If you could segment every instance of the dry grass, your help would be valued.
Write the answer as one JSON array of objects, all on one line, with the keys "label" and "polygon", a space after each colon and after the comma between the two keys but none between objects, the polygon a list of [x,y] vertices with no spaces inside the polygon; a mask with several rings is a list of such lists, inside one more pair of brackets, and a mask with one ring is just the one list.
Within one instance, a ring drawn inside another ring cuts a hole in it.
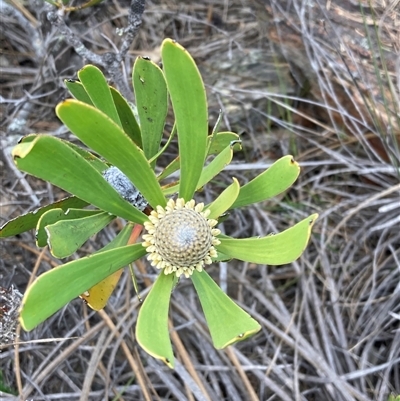
[{"label": "dry grass", "polygon": [[[399,4],[394,0],[360,8],[334,1],[323,4],[299,0],[267,1],[182,2],[181,1],[147,1],[142,27],[123,63],[127,83],[136,54],[146,54],[156,60],[163,37],[173,37],[189,49],[201,67],[210,97],[210,113],[214,118],[219,107],[225,111],[224,127],[242,132],[245,150],[219,179],[203,191],[208,200],[235,175],[243,184],[280,155],[291,152],[302,165],[302,173],[294,188],[279,199],[232,214],[223,227],[226,232],[237,236],[262,235],[281,230],[313,212],[320,213],[310,245],[298,262],[282,267],[258,266],[236,262],[210,267],[210,274],[262,324],[262,331],[253,338],[220,352],[213,348],[198,301],[190,281],[182,281],[173,294],[170,314],[173,345],[178,361],[175,372],[150,357],[139,348],[133,335],[138,305],[129,274],[125,273],[107,308],[96,314],[77,299],[32,332],[20,334],[18,348],[6,344],[0,354],[2,381],[22,396],[1,395],[6,400],[288,400],[368,400],[387,401],[389,393],[400,393],[400,256],[399,203],[400,125]],[[84,62],[45,19],[48,6],[38,2],[27,5],[11,1],[1,17],[1,93],[2,97],[1,218],[5,220],[62,197],[60,191],[15,170],[8,152],[21,134],[43,132],[71,139],[54,116],[54,105],[67,94],[61,80],[72,77]],[[95,54],[105,54],[122,43],[115,30],[125,25],[128,3],[114,1],[68,16],[67,23]],[[32,278],[58,264],[46,250],[36,249],[32,232],[1,242],[1,286],[15,285],[22,293]],[[86,245],[81,254],[91,252],[108,242],[120,227],[113,224]],[[156,273],[138,261],[139,281],[141,293],[144,297]],[[351,31],[331,16],[341,16],[357,26]],[[361,43],[366,50],[360,55]]]}]

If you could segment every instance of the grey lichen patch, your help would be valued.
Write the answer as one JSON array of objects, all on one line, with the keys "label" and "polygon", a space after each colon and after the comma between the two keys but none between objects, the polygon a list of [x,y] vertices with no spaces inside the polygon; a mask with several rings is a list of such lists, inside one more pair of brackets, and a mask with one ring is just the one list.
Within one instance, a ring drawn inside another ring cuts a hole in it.
[{"label": "grey lichen patch", "polygon": [[141,211],[145,209],[147,205],[147,202],[140,192],[131,182],[125,174],[114,165],[103,172],[103,175],[106,180],[123,198],[134,206]]}]

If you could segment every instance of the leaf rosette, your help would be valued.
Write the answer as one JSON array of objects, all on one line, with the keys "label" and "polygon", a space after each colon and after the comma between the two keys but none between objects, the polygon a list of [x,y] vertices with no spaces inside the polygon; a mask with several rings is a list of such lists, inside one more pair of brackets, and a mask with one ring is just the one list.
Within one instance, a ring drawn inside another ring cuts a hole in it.
[{"label": "leaf rosette", "polygon": [[[218,132],[216,127],[209,136],[207,103],[204,85],[196,65],[189,53],[176,42],[166,38],[161,49],[163,70],[147,58],[137,58],[132,77],[136,100],[136,110],[113,88],[109,87],[101,71],[90,64],[78,72],[78,80],[65,82],[74,99],[66,100],[57,106],[56,113],[65,125],[90,151],[58,138],[41,134],[26,136],[13,150],[14,161],[19,169],[61,188],[73,196],[7,222],[1,229],[0,234],[4,238],[36,227],[38,246],[48,245],[51,252],[57,258],[69,257],[90,238],[118,216],[128,221],[121,232],[107,246],[91,255],[65,263],[39,276],[25,293],[20,313],[22,328],[31,330],[76,297],[81,296],[95,311],[103,308],[117,283],[123,267],[146,255],[150,262],[160,273],[139,311],[136,327],[136,338],[144,350],[173,368],[174,358],[168,330],[168,315],[171,293],[181,275],[192,280],[206,318],[214,346],[221,348],[251,336],[261,329],[259,323],[229,298],[206,272],[207,265],[219,260],[237,259],[260,264],[283,265],[299,258],[306,247],[317,215],[311,215],[281,233],[260,238],[237,239],[221,234],[218,225],[220,217],[230,210],[272,198],[290,188],[299,175],[300,168],[290,155],[281,158],[242,188],[236,177],[214,201],[207,205],[195,202],[195,193],[218,174],[231,162],[234,150],[241,148],[238,136],[230,132]],[[179,155],[156,176],[155,169],[159,158],[177,132]],[[175,122],[167,144],[160,149],[168,107],[168,95],[171,101]],[[179,171],[178,181],[163,184],[164,180]],[[144,225],[143,242],[136,243]]]}]

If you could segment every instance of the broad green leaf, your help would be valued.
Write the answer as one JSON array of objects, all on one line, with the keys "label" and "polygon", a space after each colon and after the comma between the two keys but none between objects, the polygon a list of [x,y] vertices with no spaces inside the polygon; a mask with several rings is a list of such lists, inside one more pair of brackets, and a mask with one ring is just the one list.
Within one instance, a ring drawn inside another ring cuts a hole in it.
[{"label": "broad green leaf", "polygon": [[19,169],[51,183],[75,195],[79,198],[97,207],[114,215],[122,217],[129,221],[141,223],[147,220],[147,216],[135,208],[121,197],[105,180],[99,172],[88,162],[63,141],[55,137],[44,135],[37,135],[34,141],[22,142],[15,147],[12,152],[15,163]]},{"label": "broad green leaf", "polygon": [[[155,155],[150,159],[149,160],[149,161],[152,165],[155,164],[157,159],[167,150],[173,139],[176,133],[176,125],[175,122],[170,133],[168,139]],[[158,179],[159,181],[159,176]]]},{"label": "broad green leaf", "polygon": [[142,148],[142,142],[141,131],[135,116],[132,108],[124,97],[114,87],[110,87],[112,97],[115,105],[124,131],[138,147]]},{"label": "broad green leaf", "polygon": [[67,220],[60,220],[54,224],[48,225],[45,229],[48,238],[47,241],[51,252],[54,257],[61,259],[71,255],[78,249],[91,237],[102,229],[116,217],[105,212],[89,216]]},{"label": "broad green leaf", "polygon": [[203,168],[196,190],[200,188],[206,184],[213,178],[218,174],[228,165],[229,165],[232,159],[234,149],[241,149],[241,146],[239,142],[233,142],[218,154],[215,157],[208,165]]},{"label": "broad green leaf", "polygon": [[159,182],[160,181],[175,172],[179,170],[180,166],[180,158],[178,155],[169,165],[164,168],[164,169],[158,177]]},{"label": "broad green leaf", "polygon": [[2,226],[0,228],[0,238],[12,236],[16,235],[21,233],[35,228],[39,220],[43,214],[50,210],[60,208],[65,211],[70,208],[77,208],[84,207],[88,205],[88,203],[76,197],[72,196],[61,200],[46,206],[40,208],[33,211],[17,217],[7,222]]},{"label": "broad green leaf", "polygon": [[[218,132],[214,137],[210,136],[208,138],[208,155],[217,154],[219,153],[229,145],[234,142],[238,143],[240,139],[238,135],[232,132]],[[236,150],[241,150],[239,149],[233,149]]]},{"label": "broad green leaf", "polygon": [[[208,136],[208,146],[207,144],[208,151],[208,155],[218,154],[224,150],[228,146],[232,143],[239,141],[239,135],[229,132],[222,132],[215,134],[213,141],[211,137],[212,136]],[[162,172],[158,177],[159,181],[167,177],[171,174],[180,169],[180,158],[179,156],[173,160]]]},{"label": "broad green leaf", "polygon": [[[120,269],[95,285],[79,296],[86,302],[90,308],[97,311],[103,309],[106,305],[113,291],[116,286],[124,269]],[[100,253],[112,249],[126,245],[128,242],[134,226],[132,223],[128,223],[114,239],[104,247],[95,253]]]},{"label": "broad green leaf", "polygon": [[80,101],[88,104],[93,105],[93,104],[82,83],[77,80],[67,79],[68,80],[64,80],[64,82],[67,88],[74,98]]},{"label": "broad green leaf", "polygon": [[[125,98],[113,87],[109,86],[111,93],[122,127],[127,135],[140,147],[142,147],[141,135],[140,128],[137,122],[132,109]],[[76,80],[64,80],[65,83],[68,89],[75,99],[93,106],[93,103],[82,84],[82,83]]]},{"label": "broad green leaf", "polygon": [[313,214],[290,228],[278,234],[272,234],[265,237],[259,238],[236,239],[222,236],[219,238],[222,243],[216,246],[216,250],[222,252],[232,258],[259,264],[280,265],[290,263],[299,258],[307,246],[310,236],[312,227],[319,214]]},{"label": "broad green leaf", "polygon": [[240,186],[236,178],[232,178],[234,182],[224,190],[218,197],[215,201],[208,205],[206,209],[210,209],[210,215],[207,217],[211,219],[216,219],[228,210],[236,199],[238,195],[240,190]]},{"label": "broad green leaf", "polygon": [[78,73],[79,79],[90,98],[94,106],[101,111],[117,124],[121,127],[121,124],[117,110],[113,100],[109,86],[103,74],[100,69],[92,65],[85,65]]},{"label": "broad green leaf", "polygon": [[[235,143],[228,146],[211,161],[208,165],[203,168],[198,182],[195,189],[198,189],[202,187],[218,174],[231,162],[233,154],[233,150],[234,146],[239,146],[239,143]],[[170,195],[178,191],[179,184],[174,184],[163,188],[163,193],[166,195]]]},{"label": "broad green leaf", "polygon": [[90,148],[101,155],[112,164],[120,169],[129,179],[141,193],[153,208],[158,205],[165,206],[166,201],[152,168],[141,149],[136,146],[123,130],[100,111],[90,106],[75,100],[67,100],[57,106],[56,113],[66,126],[84,143]]},{"label": "broad green leaf", "polygon": [[[39,247],[43,247],[47,245],[47,234],[45,230],[45,226],[52,224],[61,219],[65,219],[70,218],[65,215],[65,212],[61,209],[52,209],[42,215],[37,224],[35,238],[36,236],[36,245]],[[103,211],[96,211],[101,213]]]},{"label": "broad green leaf", "polygon": [[168,313],[171,293],[175,282],[173,274],[166,275],[161,273],[158,277],[140,309],[137,320],[136,329],[136,338],[141,347],[148,353],[154,357],[161,360],[167,364],[170,368],[174,368],[174,357],[171,344],[168,327]]},{"label": "broad green leaf", "polygon": [[98,172],[102,173],[109,167],[106,163],[95,156],[91,153],[76,145],[68,141],[64,141],[65,144],[69,146],[77,153],[81,156],[93,166]]},{"label": "broad green leaf", "polygon": [[[93,154],[86,150],[68,141],[63,141],[63,143],[67,145],[73,149],[77,153],[92,165],[97,171],[102,172],[109,167],[108,165]],[[36,140],[39,135],[45,136],[45,134],[29,134],[20,139],[19,144],[25,144],[25,146],[30,143]]]},{"label": "broad green leaf", "polygon": [[48,237],[44,227],[55,223],[60,220],[67,220],[76,219],[93,215],[98,214],[103,212],[98,210],[80,209],[69,209],[65,211],[59,208],[48,211],[41,216],[36,227],[36,245],[39,247],[43,247],[47,245],[47,241]]},{"label": "broad green leaf", "polygon": [[143,256],[146,252],[141,244],[134,244],[91,255],[59,266],[39,276],[27,290],[22,300],[20,316],[21,325],[27,331],[31,330],[60,309],[73,299],[105,278],[121,268]]},{"label": "broad green leaf", "polygon": [[142,135],[143,149],[145,156],[149,159],[153,157],[158,152],[163,132],[166,117],[168,109],[168,100],[166,82],[163,74],[160,68],[148,58],[137,57],[134,66],[132,77],[135,94],[137,109],[139,116]]},{"label": "broad green leaf", "polygon": [[187,201],[191,199],[197,187],[200,176],[205,159],[206,153],[208,129],[208,117],[206,97],[204,85],[197,67],[194,61],[188,52],[181,46],[170,39],[163,40],[161,51],[164,72],[174,112],[178,133],[178,141],[179,147],[181,176],[179,190],[179,197],[183,198]]},{"label": "broad green leaf", "polygon": [[268,199],[278,195],[289,188],[296,180],[300,172],[300,168],[297,162],[295,162],[292,156],[288,155],[281,158],[274,163],[265,171],[241,188],[239,195],[232,207],[233,208],[237,208]]},{"label": "broad green leaf", "polygon": [[127,245],[135,225],[134,223],[127,223],[114,239],[105,246],[99,250],[94,253],[99,253]]},{"label": "broad green leaf", "polygon": [[195,271],[191,277],[200,301],[215,348],[220,349],[253,335],[261,329],[259,323],[255,320],[246,312],[231,300],[221,289],[205,271],[199,272]]}]

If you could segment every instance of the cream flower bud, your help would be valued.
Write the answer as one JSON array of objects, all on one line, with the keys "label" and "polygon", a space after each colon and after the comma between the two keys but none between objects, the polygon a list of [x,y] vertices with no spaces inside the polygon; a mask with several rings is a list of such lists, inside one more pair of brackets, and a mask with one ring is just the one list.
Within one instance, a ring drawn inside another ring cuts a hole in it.
[{"label": "cream flower bud", "polygon": [[193,199],[185,203],[184,198],[180,198],[175,201],[171,198],[164,209],[160,205],[150,213],[149,221],[143,224],[148,233],[143,235],[143,245],[149,253],[147,257],[153,266],[159,269],[164,269],[164,274],[174,274],[178,277],[182,275],[188,277],[196,270],[201,272],[206,264],[212,264],[212,258],[218,256],[214,246],[221,242],[215,236],[220,234],[220,230],[212,228],[219,222],[213,219],[207,219],[210,210],[203,212],[204,204],[200,202],[197,206]]}]

